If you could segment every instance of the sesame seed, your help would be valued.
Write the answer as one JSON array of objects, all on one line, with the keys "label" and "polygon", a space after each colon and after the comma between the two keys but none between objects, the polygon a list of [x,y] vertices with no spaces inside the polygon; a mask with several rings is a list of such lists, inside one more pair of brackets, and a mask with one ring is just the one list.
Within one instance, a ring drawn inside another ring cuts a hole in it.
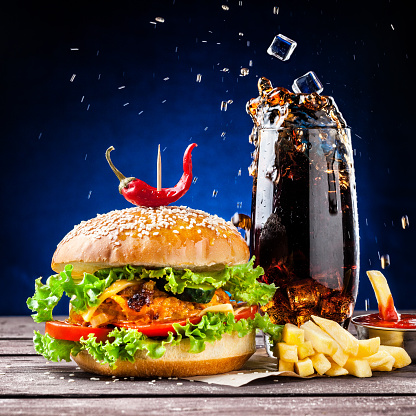
[{"label": "sesame seed", "polygon": [[193,209],[183,206],[163,206],[150,208],[142,207],[136,207],[111,211],[105,214],[97,214],[97,216],[87,221],[82,221],[77,225],[64,238],[60,244],[62,244],[78,236],[86,236],[94,240],[105,237],[114,248],[124,244],[119,241],[120,236],[136,238],[140,238],[151,234],[155,236],[160,234],[158,230],[164,230],[163,233],[168,233],[179,234],[181,229],[190,229],[197,225],[198,228],[197,233],[201,233],[203,229],[213,230],[218,235],[220,235],[220,230],[224,231],[223,236],[234,234],[239,235],[238,231],[231,223],[224,220],[216,215],[210,215],[203,211]]}]

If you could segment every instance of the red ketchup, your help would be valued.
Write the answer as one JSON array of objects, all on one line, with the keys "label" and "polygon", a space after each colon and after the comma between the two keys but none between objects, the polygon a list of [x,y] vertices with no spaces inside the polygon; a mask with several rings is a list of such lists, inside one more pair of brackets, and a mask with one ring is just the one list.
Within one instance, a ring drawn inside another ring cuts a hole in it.
[{"label": "red ketchup", "polygon": [[370,326],[386,328],[407,329],[416,329],[416,314],[398,314],[398,320],[383,320],[378,313],[374,313],[376,314],[371,314],[354,318],[354,323]]}]

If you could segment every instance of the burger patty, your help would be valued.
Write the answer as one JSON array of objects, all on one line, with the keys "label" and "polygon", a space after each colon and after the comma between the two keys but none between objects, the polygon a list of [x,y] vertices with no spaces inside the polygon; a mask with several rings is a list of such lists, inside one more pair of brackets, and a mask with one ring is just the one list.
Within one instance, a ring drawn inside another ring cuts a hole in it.
[{"label": "burger patty", "polygon": [[[229,297],[225,291],[217,288],[210,302],[205,304],[185,301],[181,300],[169,293],[158,289],[154,280],[142,280],[137,285],[128,287],[118,293],[118,294],[107,299],[98,307],[90,321],[91,326],[97,327],[116,323],[118,321],[130,321],[136,325],[146,325],[157,322],[160,323],[185,319],[198,315],[204,309],[211,306],[221,304],[231,303]],[[70,322],[88,325],[83,319],[81,315],[72,311],[70,314]]]}]

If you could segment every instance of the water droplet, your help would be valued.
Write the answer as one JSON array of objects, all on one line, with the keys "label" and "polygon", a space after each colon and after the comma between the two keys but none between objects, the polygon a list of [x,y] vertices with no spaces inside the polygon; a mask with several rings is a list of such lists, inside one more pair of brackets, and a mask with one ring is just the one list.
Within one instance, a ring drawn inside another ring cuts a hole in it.
[{"label": "water droplet", "polygon": [[155,21],[160,23],[164,23],[164,21],[165,21],[163,17],[157,17],[156,16]]},{"label": "water droplet", "polygon": [[218,193],[218,190],[214,189],[212,195],[212,197],[217,197]]},{"label": "water droplet", "polygon": [[221,6],[223,10],[228,11],[229,10],[229,6],[227,5],[223,5]]},{"label": "water droplet", "polygon": [[404,229],[405,229],[409,228],[409,224],[410,226],[409,220],[407,215],[403,216],[402,215],[401,221],[403,230]]},{"label": "water droplet", "polygon": [[237,208],[242,208],[242,202],[237,202]]},{"label": "water droplet", "polygon": [[271,181],[276,182],[278,178],[278,171],[275,166],[270,165],[266,170],[265,177],[271,180]]},{"label": "water droplet", "polygon": [[227,111],[227,103],[226,101],[222,101],[221,104],[221,111]]},{"label": "water droplet", "polygon": [[241,167],[238,172],[238,176],[241,176]]},{"label": "water droplet", "polygon": [[193,180],[194,185],[197,181],[199,179],[197,178],[199,177],[194,177]]},{"label": "water droplet", "polygon": [[92,193],[91,189],[88,194],[87,199],[90,199]]},{"label": "water droplet", "polygon": [[367,297],[367,299],[365,299],[365,311],[368,311],[370,308],[370,301]]},{"label": "water droplet", "polygon": [[196,82],[200,83],[201,81],[202,75],[201,74],[197,74],[196,81]]},{"label": "water droplet", "polygon": [[275,6],[273,9],[273,14],[277,15],[279,12],[279,7]]},{"label": "water droplet", "polygon": [[240,71],[242,76],[246,76],[249,75],[249,69],[247,68],[241,68],[241,70]]},{"label": "water droplet", "polygon": [[390,258],[388,254],[384,255],[382,255],[380,261],[381,259],[381,265],[382,269],[385,269],[389,267],[390,265]]}]

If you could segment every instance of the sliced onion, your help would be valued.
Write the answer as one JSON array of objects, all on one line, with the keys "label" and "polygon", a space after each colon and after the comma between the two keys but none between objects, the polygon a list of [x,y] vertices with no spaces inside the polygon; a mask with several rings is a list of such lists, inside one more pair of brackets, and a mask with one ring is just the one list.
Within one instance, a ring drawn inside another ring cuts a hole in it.
[{"label": "sliced onion", "polygon": [[92,327],[97,327],[107,322],[111,319],[111,316],[105,313],[101,313],[97,315],[96,315],[91,318],[90,323]]}]

